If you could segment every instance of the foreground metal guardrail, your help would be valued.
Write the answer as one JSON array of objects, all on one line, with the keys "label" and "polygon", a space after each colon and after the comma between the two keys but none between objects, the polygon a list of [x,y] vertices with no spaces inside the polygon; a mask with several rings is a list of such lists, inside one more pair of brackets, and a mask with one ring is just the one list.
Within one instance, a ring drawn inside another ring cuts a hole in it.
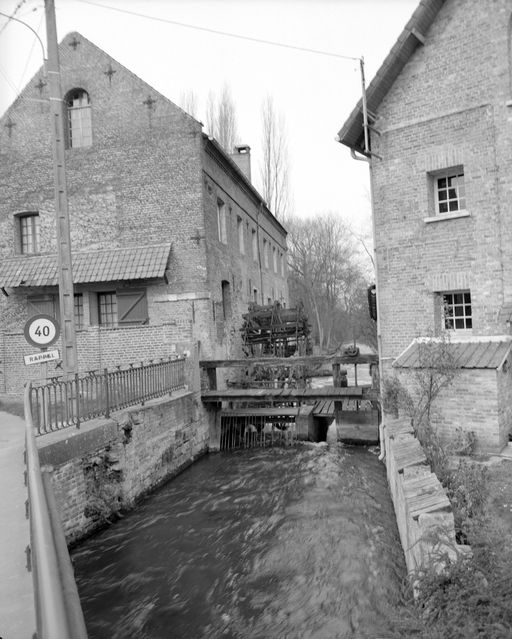
[{"label": "foreground metal guardrail", "polygon": [[131,364],[124,369],[97,371],[90,371],[85,374],[77,374],[68,381],[56,378],[45,384],[31,387],[30,392],[30,401],[33,418],[39,435],[74,426],[78,429],[82,422],[101,416],[109,417],[111,412],[155,398],[185,387],[186,380],[185,371],[185,356],[137,365]]},{"label": "foreground metal guardrail", "polygon": [[31,388],[29,383],[25,389],[26,458],[30,529],[30,551],[36,613],[37,635],[38,639],[87,639],[87,633],[69,555],[59,517],[55,504],[49,475],[41,471],[35,437],[30,398]]}]

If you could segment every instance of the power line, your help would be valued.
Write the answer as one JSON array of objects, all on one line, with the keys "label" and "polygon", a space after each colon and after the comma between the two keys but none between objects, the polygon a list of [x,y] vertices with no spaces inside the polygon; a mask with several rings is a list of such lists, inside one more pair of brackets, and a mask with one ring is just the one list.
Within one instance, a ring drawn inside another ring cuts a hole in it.
[{"label": "power line", "polygon": [[214,29],[210,28],[158,17],[128,10],[92,2],[88,0],[74,0],[77,2],[126,14],[155,21],[214,34],[253,42],[257,43],[321,55],[350,60],[359,61],[361,57],[348,56],[326,51],[264,39]]},{"label": "power line", "polygon": [[[34,39],[31,46],[30,51],[28,56],[22,73],[18,85],[17,94],[21,91],[23,81],[30,61],[31,60],[34,49],[36,43],[36,39]],[[41,16],[37,30],[38,33],[41,28],[42,22],[45,14],[41,13]],[[43,62],[44,64],[44,59]]]},{"label": "power line", "polygon": [[[0,35],[9,23],[14,17],[23,4],[27,1],[25,0],[21,0],[15,8],[11,16],[5,16],[8,17],[8,21],[0,28]],[[1,15],[6,15],[4,14],[3,14]]]}]

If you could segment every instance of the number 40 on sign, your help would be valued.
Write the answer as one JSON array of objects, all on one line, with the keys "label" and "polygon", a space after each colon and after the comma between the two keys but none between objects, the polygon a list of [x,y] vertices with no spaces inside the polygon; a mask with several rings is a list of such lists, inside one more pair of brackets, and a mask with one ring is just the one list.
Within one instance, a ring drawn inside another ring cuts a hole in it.
[{"label": "number 40 on sign", "polygon": [[33,346],[44,349],[56,342],[60,334],[60,327],[58,321],[50,315],[40,314],[29,319],[26,323],[24,329],[25,340]]}]

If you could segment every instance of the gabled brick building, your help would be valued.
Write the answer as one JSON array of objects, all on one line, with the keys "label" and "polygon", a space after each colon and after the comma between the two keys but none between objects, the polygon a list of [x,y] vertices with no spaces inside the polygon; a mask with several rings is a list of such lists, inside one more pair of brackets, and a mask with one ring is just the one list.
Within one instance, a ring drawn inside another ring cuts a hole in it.
[{"label": "gabled brick building", "polygon": [[[231,156],[202,132],[202,125],[78,33],[70,33],[60,44],[61,80],[66,131],[66,160],[75,289],[75,312],[80,370],[88,370],[165,356],[199,343],[201,357],[221,357],[238,354],[241,319],[250,302],[287,301],[286,231],[273,216],[249,180],[250,147],[238,147]],[[22,356],[34,350],[24,342],[23,327],[29,316],[42,312],[58,315],[53,172],[47,85],[41,68],[0,121],[0,285],[4,294],[0,302],[0,393],[20,393],[23,380],[40,375],[34,367],[24,368]]]},{"label": "gabled brick building", "polygon": [[[365,149],[362,104],[357,105],[338,134],[339,141],[348,146],[356,157],[364,157],[369,161],[372,190],[381,361],[385,372],[415,337],[449,332],[452,341],[484,342],[490,337],[510,340],[512,317],[512,6],[508,0],[422,0],[367,89],[370,149]],[[502,391],[512,403],[510,367],[506,362],[499,375],[509,375]],[[505,444],[506,428],[499,442]]]}]

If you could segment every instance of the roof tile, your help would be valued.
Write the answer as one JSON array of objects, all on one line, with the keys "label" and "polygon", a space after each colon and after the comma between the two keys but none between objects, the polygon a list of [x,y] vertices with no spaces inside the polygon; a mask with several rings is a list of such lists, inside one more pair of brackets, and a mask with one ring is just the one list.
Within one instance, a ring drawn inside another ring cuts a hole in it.
[{"label": "roof tile", "polygon": [[[167,244],[83,252],[74,253],[72,257],[74,283],[105,282],[132,279],[140,279],[163,278],[166,269],[172,244]],[[12,288],[21,287],[54,286],[58,284],[57,255],[41,255],[39,256],[23,256],[7,259],[0,262],[0,286]]]}]

